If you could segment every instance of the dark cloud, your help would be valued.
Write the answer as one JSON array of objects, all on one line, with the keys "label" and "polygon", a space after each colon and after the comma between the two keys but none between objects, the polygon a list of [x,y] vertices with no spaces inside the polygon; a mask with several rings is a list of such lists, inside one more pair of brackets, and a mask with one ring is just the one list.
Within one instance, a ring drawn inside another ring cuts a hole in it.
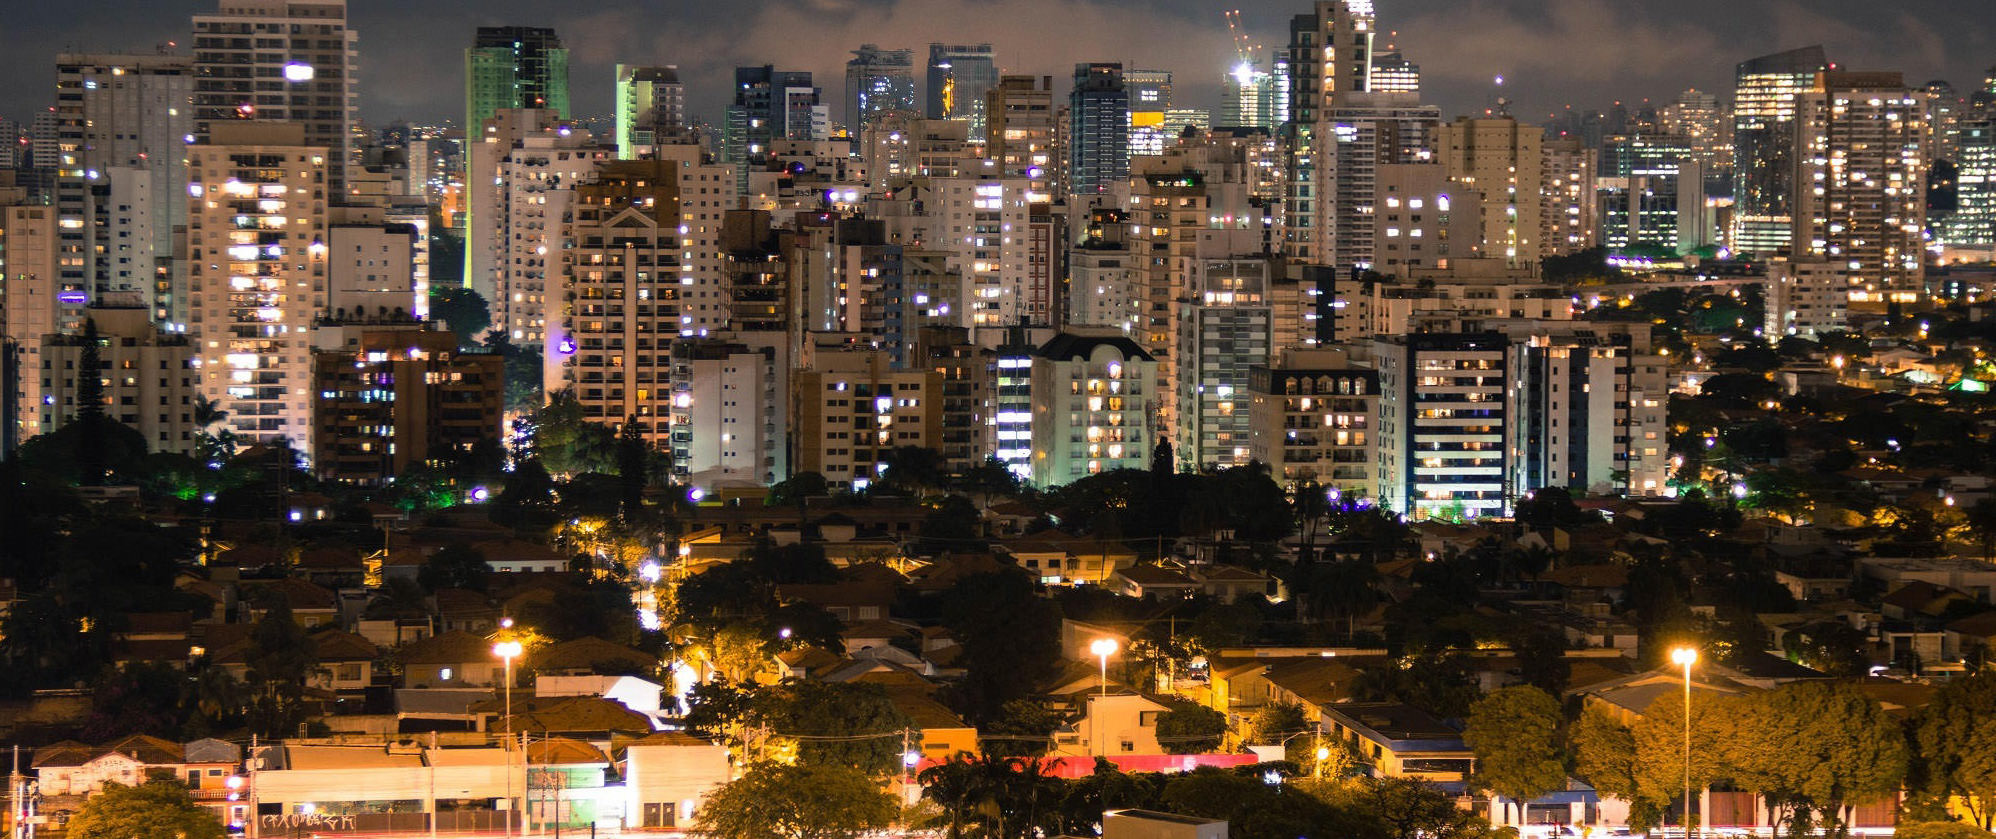
[{"label": "dark cloud", "polygon": [[[694,113],[714,117],[725,103],[733,66],[766,63],[816,72],[829,99],[843,94],[843,62],[861,42],[916,49],[919,62],[929,41],[992,41],[1006,71],[1066,77],[1077,60],[1119,60],[1176,73],[1180,99],[1197,108],[1216,105],[1220,75],[1231,61],[1232,42],[1218,7],[1196,0],[504,0],[350,0],[352,18],[361,32],[363,116],[372,121],[462,118],[462,50],[479,24],[554,25],[572,49],[571,86],[578,111],[603,114],[610,104],[614,63],[677,63],[688,81]],[[1377,0],[1381,23],[1426,74],[1428,98],[1454,114],[1482,108],[1497,94],[1491,78],[1501,74],[1520,115],[1542,114],[1568,104],[1599,107],[1615,99],[1667,98],[1690,85],[1725,93],[1733,64],[1748,57],[1811,43],[1824,43],[1834,60],[1853,68],[1903,70],[1913,84],[1940,77],[1968,89],[1996,59],[1996,17],[1985,0],[1658,0]],[[184,40],[190,14],[214,8],[217,0],[100,0],[72,3],[9,0],[0,40],[0,113],[20,120],[51,100],[53,54],[60,49],[149,49],[165,40]],[[1273,46],[1285,40],[1288,18],[1309,8],[1308,0],[1237,0],[1254,41]]]}]

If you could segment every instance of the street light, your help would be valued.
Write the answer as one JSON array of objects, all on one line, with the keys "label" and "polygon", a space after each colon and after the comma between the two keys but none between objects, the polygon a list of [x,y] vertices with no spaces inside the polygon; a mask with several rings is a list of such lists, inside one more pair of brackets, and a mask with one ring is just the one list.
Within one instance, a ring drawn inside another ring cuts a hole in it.
[{"label": "street light", "polygon": [[1099,658],[1101,671],[1100,692],[1102,696],[1107,696],[1107,680],[1106,671],[1108,658],[1117,652],[1120,644],[1113,638],[1104,637],[1094,640],[1089,647],[1090,652]]},{"label": "street light", "polygon": [[[503,660],[505,668],[505,681],[503,689],[504,701],[504,713],[506,720],[506,748],[510,751],[512,736],[512,724],[510,708],[510,694],[513,680],[512,671],[513,659],[521,655],[523,649],[521,643],[516,640],[509,640],[496,643],[492,652]],[[512,806],[512,775],[509,768],[506,773],[508,789],[508,805]],[[512,826],[513,815],[509,812],[505,821],[506,835],[510,837],[513,833]],[[510,629],[510,619],[504,624]]]},{"label": "street light", "polygon": [[1676,647],[1671,652],[1672,663],[1682,666],[1684,675],[1684,822],[1687,839],[1692,835],[1691,792],[1691,670],[1698,658],[1697,649],[1689,647]]}]

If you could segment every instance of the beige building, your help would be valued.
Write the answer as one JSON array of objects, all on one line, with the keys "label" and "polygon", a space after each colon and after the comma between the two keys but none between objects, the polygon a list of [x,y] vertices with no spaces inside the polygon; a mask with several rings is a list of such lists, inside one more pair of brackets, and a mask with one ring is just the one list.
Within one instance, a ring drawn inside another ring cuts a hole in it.
[{"label": "beige building", "polygon": [[1914,304],[1924,298],[1924,239],[1929,137],[1925,117],[1926,95],[1906,87],[1899,73],[1825,71],[1817,75],[1814,87],[1797,98],[1797,142],[1792,243],[1794,252],[1849,266],[1850,272],[1850,305],[1879,312],[1891,303]]},{"label": "beige building", "polygon": [[818,472],[833,490],[861,490],[880,477],[891,452],[904,445],[940,449],[943,429],[942,374],[932,369],[902,371],[891,369],[888,354],[864,348],[816,351],[810,367],[792,373],[792,461],[794,472]]},{"label": "beige building", "polygon": [[631,420],[648,440],[668,442],[671,413],[671,344],[678,337],[681,312],[681,250],[677,162],[666,160],[603,162],[592,179],[574,187],[572,205],[564,218],[560,259],[561,297],[558,326],[551,325],[547,374],[550,388],[572,388],[588,420],[615,425]]},{"label": "beige building", "polygon": [[1503,258],[1511,265],[1536,265],[1543,253],[1541,244],[1542,128],[1505,116],[1480,118],[1460,117],[1454,122],[1437,125],[1435,149],[1451,180],[1483,193],[1482,233],[1483,251],[1490,257]]},{"label": "beige building", "polygon": [[1377,372],[1354,361],[1346,348],[1284,350],[1277,364],[1252,368],[1250,385],[1251,457],[1269,466],[1273,477],[1287,487],[1314,481],[1344,498],[1358,499],[1375,493],[1372,474],[1379,392]]},{"label": "beige building", "polygon": [[286,438],[303,450],[310,428],[311,326],[329,305],[327,225],[329,151],[324,147],[305,145],[305,128],[294,123],[221,122],[211,126],[208,144],[189,146],[188,280],[191,336],[195,340],[202,393],[229,412],[228,422],[245,443],[270,443]]},{"label": "beige building", "polygon": [[[186,337],[163,334],[152,325],[144,308],[106,309],[86,309],[87,320],[96,324],[100,345],[98,350],[106,416],[141,433],[150,452],[192,452],[198,430],[192,415],[198,396],[193,349]],[[77,400],[84,348],[82,334],[52,334],[41,337],[40,369],[33,372],[39,394],[39,428],[54,431],[75,417],[82,407]]]},{"label": "beige building", "polygon": [[1597,196],[1595,184],[1599,163],[1599,152],[1576,136],[1545,139],[1541,146],[1541,175],[1539,219],[1541,255],[1564,255],[1592,247],[1597,241]]},{"label": "beige building", "polygon": [[[76,331],[81,325],[83,312],[89,297],[79,265],[75,282],[65,282],[58,266],[57,212],[54,207],[37,205],[0,206],[0,333],[19,343],[17,360],[21,368],[19,404],[0,409],[16,411],[12,418],[22,439],[50,430],[42,425],[40,377],[27,374],[41,369],[42,335]],[[0,190],[1,200],[17,199],[21,196]]]},{"label": "beige building", "polygon": [[1382,165],[1377,168],[1377,204],[1373,216],[1374,272],[1402,278],[1419,269],[1449,269],[1454,262],[1483,256],[1486,210],[1502,210],[1484,206],[1482,191],[1450,178],[1446,167],[1423,163]]}]

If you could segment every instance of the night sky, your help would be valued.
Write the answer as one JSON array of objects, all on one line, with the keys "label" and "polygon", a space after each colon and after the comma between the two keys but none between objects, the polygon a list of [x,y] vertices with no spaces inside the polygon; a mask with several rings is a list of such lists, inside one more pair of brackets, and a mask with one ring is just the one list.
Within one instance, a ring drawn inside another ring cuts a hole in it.
[{"label": "night sky", "polygon": [[[696,118],[719,119],[734,65],[770,63],[816,72],[829,102],[843,95],[843,62],[861,42],[916,49],[919,66],[930,41],[992,42],[1005,72],[1064,75],[1080,60],[1122,60],[1129,65],[1175,72],[1180,106],[1217,107],[1220,73],[1232,63],[1233,45],[1218,4],[1189,0],[624,0],[350,0],[350,17],[360,33],[362,116],[372,124],[463,118],[462,50],[479,24],[552,25],[572,50],[571,93],[580,117],[608,113],[614,62],[678,64],[689,83],[689,106]],[[1604,108],[1614,100],[1667,99],[1689,86],[1728,94],[1732,65],[1745,58],[1813,43],[1825,44],[1832,60],[1854,70],[1903,70],[1910,85],[1941,78],[1969,90],[1996,61],[1996,0],[1773,0],[1377,0],[1379,23],[1424,71],[1424,97],[1452,115],[1482,109],[1497,95],[1491,79],[1501,74],[1515,114],[1535,121],[1565,105]],[[0,114],[21,121],[53,99],[53,55],[60,49],[145,51],[168,40],[186,41],[189,15],[215,9],[217,0],[7,0],[0,4]],[[1307,0],[1238,0],[1251,35],[1265,47],[1285,40],[1287,18],[1309,7]]]}]

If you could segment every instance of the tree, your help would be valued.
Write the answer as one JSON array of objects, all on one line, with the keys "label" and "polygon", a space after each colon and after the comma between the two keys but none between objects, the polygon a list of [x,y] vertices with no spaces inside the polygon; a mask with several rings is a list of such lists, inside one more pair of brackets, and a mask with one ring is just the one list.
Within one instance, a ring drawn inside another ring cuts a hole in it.
[{"label": "tree", "polygon": [[1768,797],[1774,808],[1788,810],[1793,829],[1806,826],[1813,812],[1822,814],[1825,828],[1841,836],[1847,832],[1846,808],[1874,801],[1898,790],[1907,772],[1909,756],[1903,730],[1876,701],[1844,683],[1796,682],[1756,695],[1740,704],[1744,712],[1727,715],[1736,730],[1724,742],[1730,745],[1733,780]]},{"label": "tree", "polygon": [[1599,708],[1590,705],[1584,708],[1573,725],[1570,737],[1576,774],[1604,795],[1630,802],[1631,829],[1646,829],[1660,821],[1660,804],[1646,795],[1637,783],[1636,746],[1632,731]]},{"label": "tree", "polygon": [[1996,726],[1996,669],[1985,667],[1969,676],[1951,681],[1941,688],[1920,715],[1914,731],[1928,792],[1944,799],[1959,797],[1976,823],[1986,829],[1996,820],[1996,765],[1996,748],[1992,748],[1990,727]]},{"label": "tree", "polygon": [[[452,286],[432,283],[429,309],[433,318],[444,321],[448,327],[457,337],[461,346],[470,346],[492,325],[487,301],[474,290],[460,286]],[[434,239],[440,242],[447,236],[441,235]],[[446,264],[452,260],[444,260],[433,264]],[[461,238],[456,248],[461,252]],[[447,254],[437,253],[439,259]]]},{"label": "tree", "polygon": [[1566,779],[1563,716],[1557,699],[1537,687],[1523,685],[1497,689],[1476,702],[1471,708],[1462,739],[1477,756],[1477,781],[1486,788],[1509,799],[1520,808],[1537,797],[1564,787]]},{"label": "tree", "polygon": [[1453,798],[1427,782],[1406,778],[1387,777],[1364,780],[1340,789],[1332,800],[1375,826],[1368,834],[1386,839],[1481,839],[1493,833],[1489,822],[1476,814],[1457,808]]},{"label": "tree", "polygon": [[485,592],[492,570],[482,552],[463,542],[452,542],[429,556],[418,570],[417,581],[425,589],[432,592],[445,588],[457,588]]},{"label": "tree", "polygon": [[1039,595],[1036,583],[1022,570],[1010,569],[965,576],[941,596],[944,623],[962,646],[961,661],[967,673],[956,687],[962,710],[977,720],[990,719],[1009,701],[1022,698],[1057,669],[1059,651],[1060,613],[1052,603]]},{"label": "tree", "polygon": [[637,430],[636,415],[627,418],[618,436],[616,454],[618,474],[620,515],[626,523],[636,523],[643,510],[643,495],[646,484],[646,465],[649,446]]},{"label": "tree", "polygon": [[1156,735],[1162,748],[1169,754],[1197,754],[1217,749],[1227,729],[1227,722],[1224,715],[1208,707],[1188,702],[1174,702],[1170,710],[1160,713],[1156,722]]},{"label": "tree", "polygon": [[1277,702],[1265,702],[1251,719],[1248,740],[1252,744],[1265,745],[1277,743],[1293,735],[1310,730],[1309,722],[1301,707],[1295,703]]},{"label": "tree", "polygon": [[317,664],[315,645],[296,622],[289,605],[281,600],[274,603],[252,629],[246,669],[248,692],[247,722],[252,730],[266,737],[294,736],[299,724],[309,717],[304,698],[304,681]]},{"label": "tree", "polygon": [[696,816],[703,832],[718,839],[848,839],[889,826],[896,814],[895,801],[863,773],[844,767],[809,764],[789,765],[765,762],[751,765],[741,777],[716,789]]},{"label": "tree", "polygon": [[154,780],[138,786],[128,786],[112,782],[105,783],[102,791],[88,798],[67,824],[67,835],[76,839],[224,839],[224,829],[214,812],[195,803],[184,785],[172,780]]},{"label": "tree", "polygon": [[757,691],[752,705],[754,718],[784,737],[795,738],[797,761],[800,765],[828,765],[854,770],[871,777],[884,777],[901,769],[902,735],[916,730],[915,723],[894,705],[881,685],[861,682],[835,683],[788,679],[779,685]]}]

